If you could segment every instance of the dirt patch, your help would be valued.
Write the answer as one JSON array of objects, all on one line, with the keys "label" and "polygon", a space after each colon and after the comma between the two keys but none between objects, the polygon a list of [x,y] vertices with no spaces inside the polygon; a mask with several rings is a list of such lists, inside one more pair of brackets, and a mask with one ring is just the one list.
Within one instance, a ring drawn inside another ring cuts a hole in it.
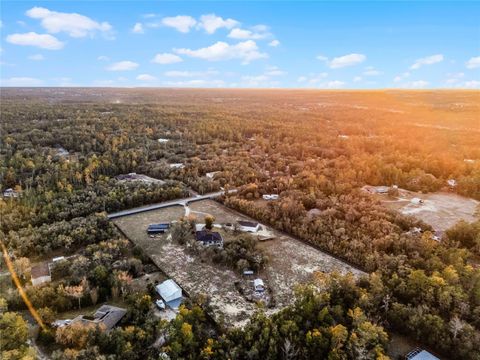
[{"label": "dirt patch", "polygon": [[[275,298],[277,306],[282,307],[291,304],[294,298],[294,290],[296,285],[310,283],[313,273],[318,272],[331,272],[335,271],[343,274],[350,272],[358,276],[364,273],[359,270],[294,238],[269,227],[262,225],[265,230],[273,235],[273,240],[259,241],[258,246],[269,258],[268,264],[264,271]],[[206,213],[215,217],[215,222],[220,223],[233,223],[239,220],[254,220],[240,213],[226,207],[212,200],[204,200],[191,204],[191,213],[199,212]]]},{"label": "dirt patch", "polygon": [[[113,221],[134,243],[142,247],[160,269],[169,277],[173,278],[188,295],[205,294],[209,296],[212,315],[217,321],[224,320],[227,325],[240,326],[246,324],[257,308],[256,304],[247,301],[235,286],[235,282],[246,280],[239,273],[201,260],[185,251],[184,247],[172,241],[168,233],[152,238],[145,232],[148,224],[155,222],[165,222],[177,220],[184,215],[184,207],[176,206],[118,218]],[[293,302],[295,285],[309,283],[315,271],[328,272],[337,271],[341,273],[351,272],[356,275],[362,274],[362,272],[342,262],[291,237],[264,226],[263,227],[275,236],[275,240],[259,241],[258,245],[269,258],[268,266],[257,276],[266,279],[276,301],[276,307],[266,310],[269,315]],[[190,214],[197,216],[198,222],[202,222],[206,214],[214,216],[216,223],[233,223],[239,220],[253,220],[212,200],[203,200],[190,204]]]},{"label": "dirt patch", "polygon": [[385,206],[398,211],[406,215],[411,215],[419,219],[432,226],[435,231],[444,231],[454,225],[461,220],[472,222],[479,218],[477,214],[480,205],[479,201],[461,196],[453,193],[443,192],[423,194],[400,189],[398,197],[391,198],[386,195],[377,195]]}]

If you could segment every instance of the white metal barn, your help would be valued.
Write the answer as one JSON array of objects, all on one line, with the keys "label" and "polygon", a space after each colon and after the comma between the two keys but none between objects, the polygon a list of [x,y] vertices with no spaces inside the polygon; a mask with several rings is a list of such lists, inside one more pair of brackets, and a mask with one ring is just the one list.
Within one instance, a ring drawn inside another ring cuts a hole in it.
[{"label": "white metal barn", "polygon": [[156,286],[156,290],[161,297],[165,302],[168,306],[170,303],[182,298],[182,289],[176,284],[174,280],[170,279],[169,279]]}]

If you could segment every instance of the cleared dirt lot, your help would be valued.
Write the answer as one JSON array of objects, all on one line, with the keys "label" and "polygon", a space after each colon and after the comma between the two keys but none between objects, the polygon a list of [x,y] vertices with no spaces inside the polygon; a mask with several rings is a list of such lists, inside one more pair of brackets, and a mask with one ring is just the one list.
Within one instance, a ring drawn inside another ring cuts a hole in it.
[{"label": "cleared dirt lot", "polygon": [[[356,275],[362,274],[361,271],[294,238],[270,228],[267,228],[275,235],[275,239],[259,242],[259,246],[269,258],[269,262],[262,275],[266,276],[274,294],[278,306],[283,307],[290,304],[293,301],[295,285],[309,283],[314,272],[331,272],[336,271],[340,273],[345,273],[350,272]],[[215,222],[228,222],[232,223],[239,220],[252,220],[248,217],[211,200],[206,200],[191,204],[191,214],[195,216],[195,212],[201,212],[198,216],[199,220],[207,213],[215,217]]]},{"label": "cleared dirt lot", "polygon": [[[170,277],[176,280],[179,284],[189,295],[200,294],[205,294],[209,295],[213,312],[213,317],[217,319],[223,318],[227,324],[238,326],[246,323],[255,310],[256,305],[245,300],[235,287],[234,282],[242,280],[242,276],[233,271],[200,261],[192,255],[185,252],[183,246],[171,241],[168,235],[162,235],[155,238],[150,238],[145,231],[149,223],[177,220],[185,214],[184,207],[174,207],[156,210],[115,219],[114,223],[135,243],[142,247],[160,269]],[[269,263],[259,276],[267,280],[273,292],[276,302],[276,307],[267,311],[271,313],[293,302],[295,285],[308,283],[315,271],[328,272],[337,271],[341,273],[351,272],[359,276],[362,272],[340,261],[289,236],[271,229],[275,236],[274,240],[259,242],[259,246],[269,258]],[[208,214],[214,216],[216,223],[234,222],[238,220],[252,220],[247,217],[224,206],[212,200],[204,200],[190,204],[190,215],[196,216],[199,222],[203,222],[203,218]]]},{"label": "cleared dirt lot", "polygon": [[[464,220],[468,222],[474,222],[479,216],[475,215],[479,208],[480,202],[476,200],[463,197],[453,193],[446,192],[442,192],[427,194],[416,193],[401,189],[398,198],[390,198],[386,195],[377,195],[383,204],[404,214],[413,216],[420,219],[429,224],[437,231],[443,231],[449,228],[459,221]],[[422,199],[423,203],[418,204],[411,201],[415,198]]]},{"label": "cleared dirt lot", "polygon": [[213,311],[212,315],[217,321],[223,316],[226,323],[232,325],[241,325],[246,322],[255,310],[255,304],[247,302],[235,288],[234,282],[240,280],[240,276],[234,272],[227,269],[221,269],[207,263],[203,263],[184,251],[183,246],[173,242],[167,234],[152,238],[147,235],[146,228],[151,222],[165,222],[177,220],[184,215],[184,208],[179,206],[156,210],[115,219],[114,223],[124,232],[129,239],[142,247],[160,269],[177,282],[188,295],[205,294],[210,297],[210,304]]}]

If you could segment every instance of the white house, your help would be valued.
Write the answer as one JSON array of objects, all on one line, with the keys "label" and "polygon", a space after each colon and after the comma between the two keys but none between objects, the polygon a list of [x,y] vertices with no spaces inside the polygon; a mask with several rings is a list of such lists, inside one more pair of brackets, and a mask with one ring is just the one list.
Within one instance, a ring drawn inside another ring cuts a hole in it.
[{"label": "white house", "polygon": [[254,280],[253,283],[255,291],[260,292],[266,291],[265,290],[265,288],[263,280],[259,278],[258,278]]},{"label": "white house", "polygon": [[182,289],[176,284],[174,280],[169,279],[156,286],[156,291],[169,307],[173,309],[177,309],[180,305],[182,301]]},{"label": "white house", "polygon": [[261,226],[258,222],[245,221],[241,220],[239,221],[237,221],[238,227],[239,230],[245,232],[253,232],[251,233],[257,232],[260,230]]}]

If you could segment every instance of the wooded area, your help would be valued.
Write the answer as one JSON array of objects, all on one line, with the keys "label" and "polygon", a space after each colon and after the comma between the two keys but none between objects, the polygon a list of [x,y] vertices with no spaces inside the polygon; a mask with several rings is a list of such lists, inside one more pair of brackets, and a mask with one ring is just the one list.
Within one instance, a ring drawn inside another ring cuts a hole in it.
[{"label": "wooded area", "polygon": [[[116,358],[121,359],[157,359],[160,351],[175,359],[313,359],[384,359],[389,331],[399,332],[419,341],[445,356],[461,359],[480,359],[480,267],[480,223],[459,223],[444,234],[440,243],[431,239],[431,225],[387,209],[359,188],[365,185],[385,185],[426,192],[451,191],[480,201],[479,91],[414,91],[341,92],[244,90],[62,89],[12,89],[2,90],[1,189],[13,188],[20,196],[0,199],[1,238],[14,259],[45,257],[60,249],[64,255],[81,253],[65,271],[66,281],[38,288],[25,285],[33,304],[45,314],[74,308],[78,302],[64,291],[67,287],[83,286],[81,301],[87,304],[111,297],[132,276],[149,260],[129,249],[105,213],[187,196],[189,187],[200,193],[238,187],[238,192],[221,199],[225,204],[273,227],[296,236],[371,273],[357,282],[350,277],[318,275],[314,286],[299,290],[295,305],[269,318],[260,311],[244,329],[215,328],[204,312],[208,299],[192,299],[171,324],[157,321],[150,315],[151,294],[122,294],[130,309],[121,327],[107,333],[92,329],[86,336],[56,337],[53,329],[42,332],[39,340],[54,346],[54,359]],[[2,356],[14,360],[32,351],[25,343],[24,324],[14,313],[25,308],[17,293],[3,295],[6,310],[1,314],[0,327],[23,332],[18,337],[4,340]],[[144,174],[166,183],[152,183],[118,180],[116,176],[130,173]],[[149,346],[162,334],[168,334],[166,342],[157,350]],[[265,194],[279,194],[279,200],[267,202],[260,199]],[[114,270],[112,264],[126,255],[127,262]],[[455,188],[447,186],[448,179],[456,179]],[[423,232],[412,234],[410,230],[418,226]],[[454,104],[465,103],[460,111]],[[217,171],[212,179],[205,175]]]}]

